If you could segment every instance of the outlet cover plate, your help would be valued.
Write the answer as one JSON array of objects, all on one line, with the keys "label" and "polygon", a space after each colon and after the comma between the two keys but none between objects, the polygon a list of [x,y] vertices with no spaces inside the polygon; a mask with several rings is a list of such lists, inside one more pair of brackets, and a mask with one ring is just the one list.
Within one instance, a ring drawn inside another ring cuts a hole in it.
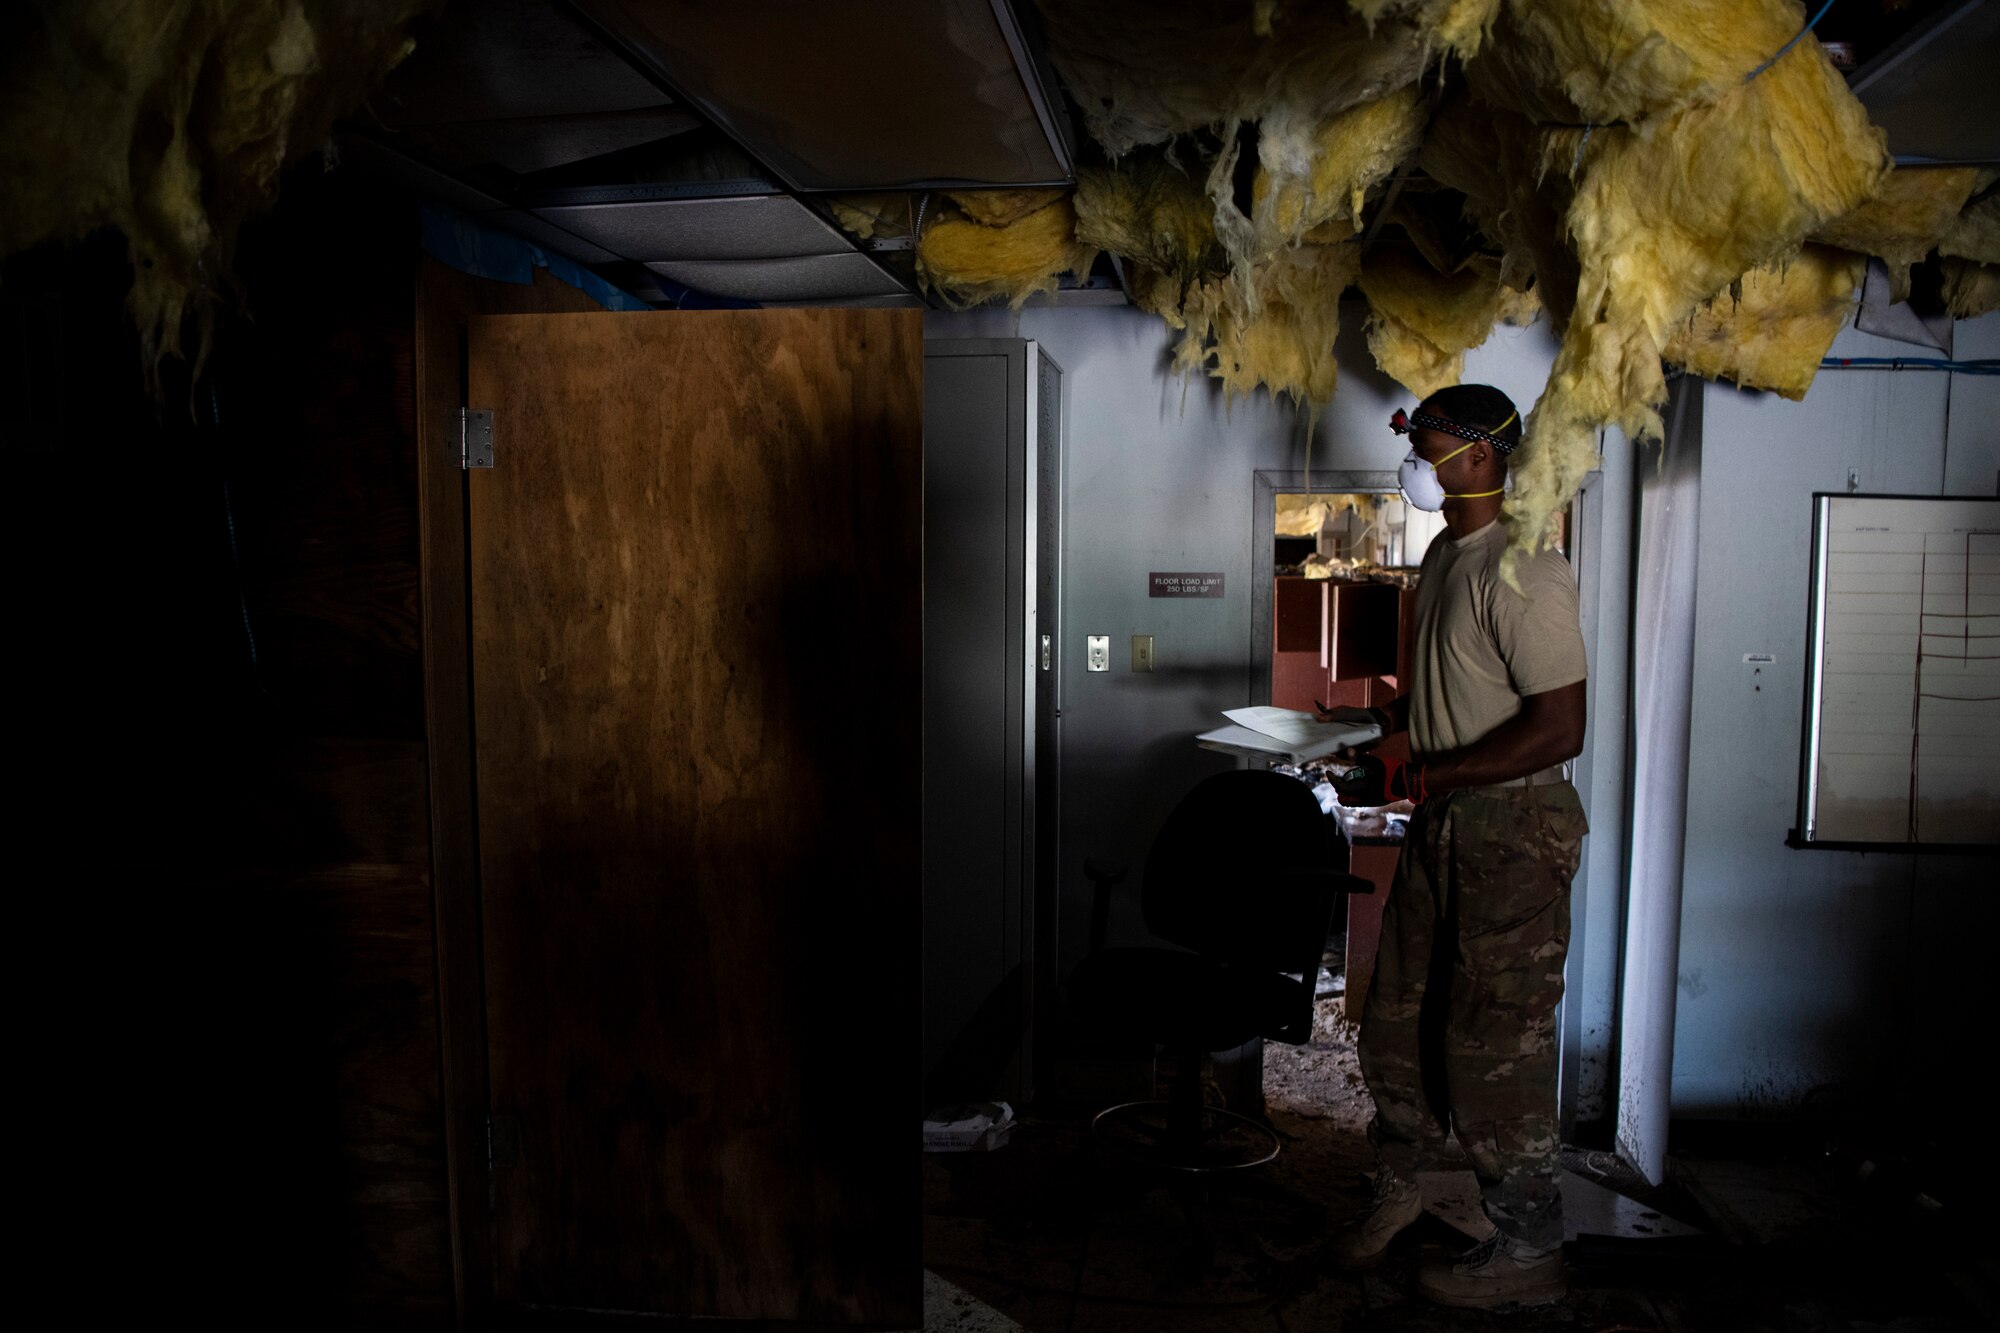
[{"label": "outlet cover plate", "polygon": [[1110,670],[1109,635],[1089,635],[1087,639],[1087,669],[1091,672],[1106,672]]},{"label": "outlet cover plate", "polygon": [[1154,670],[1155,654],[1154,636],[1149,634],[1133,634],[1131,638],[1131,671],[1136,672],[1150,672]]}]

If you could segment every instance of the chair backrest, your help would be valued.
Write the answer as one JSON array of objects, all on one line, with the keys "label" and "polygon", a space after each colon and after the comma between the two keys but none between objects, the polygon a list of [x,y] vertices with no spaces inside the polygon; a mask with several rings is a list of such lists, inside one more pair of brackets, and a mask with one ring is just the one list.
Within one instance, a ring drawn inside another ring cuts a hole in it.
[{"label": "chair backrest", "polygon": [[1309,985],[1317,972],[1335,898],[1345,881],[1346,847],[1337,827],[1303,781],[1268,771],[1249,770],[1220,773],[1203,780],[1176,806],[1153,842],[1146,861],[1141,899],[1145,922],[1152,934],[1220,963],[1303,975]]}]

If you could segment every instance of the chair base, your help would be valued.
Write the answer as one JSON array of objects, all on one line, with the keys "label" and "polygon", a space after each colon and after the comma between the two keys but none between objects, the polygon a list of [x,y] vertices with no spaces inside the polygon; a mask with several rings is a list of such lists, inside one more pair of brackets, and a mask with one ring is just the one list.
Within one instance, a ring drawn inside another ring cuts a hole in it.
[{"label": "chair base", "polygon": [[1200,1107],[1197,1122],[1177,1123],[1187,1110],[1165,1101],[1136,1101],[1113,1106],[1099,1113],[1091,1122],[1092,1139],[1114,1153],[1145,1165],[1190,1173],[1208,1173],[1246,1169],[1266,1164],[1279,1154],[1279,1138],[1273,1130],[1241,1114],[1211,1107]]}]

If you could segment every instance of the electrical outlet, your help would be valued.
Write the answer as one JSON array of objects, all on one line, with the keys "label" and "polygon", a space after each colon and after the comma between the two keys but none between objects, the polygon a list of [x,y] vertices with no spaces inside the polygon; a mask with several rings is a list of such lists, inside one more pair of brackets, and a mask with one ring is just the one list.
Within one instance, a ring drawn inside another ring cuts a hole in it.
[{"label": "electrical outlet", "polygon": [[1136,672],[1150,672],[1154,670],[1154,636],[1149,634],[1133,634],[1131,638],[1131,671]]},{"label": "electrical outlet", "polygon": [[1087,639],[1087,670],[1091,672],[1106,672],[1110,670],[1109,635],[1089,635]]}]

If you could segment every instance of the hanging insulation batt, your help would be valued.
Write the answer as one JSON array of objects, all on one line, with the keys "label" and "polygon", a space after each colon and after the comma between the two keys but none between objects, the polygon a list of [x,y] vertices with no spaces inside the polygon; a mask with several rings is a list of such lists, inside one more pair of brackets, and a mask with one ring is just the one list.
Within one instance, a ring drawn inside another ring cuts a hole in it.
[{"label": "hanging insulation batt", "polygon": [[1466,77],[1481,99],[1550,126],[1627,123],[1640,127],[1688,106],[1711,102],[1735,89],[1763,62],[1797,34],[1806,22],[1802,6],[1780,0],[1506,0],[1478,59],[1467,64]]},{"label": "hanging insulation batt", "polygon": [[1164,152],[1150,149],[1136,152],[1113,166],[1081,168],[1073,203],[1077,219],[1077,239],[1083,244],[1116,254],[1128,262],[1174,278],[1179,285],[1226,271],[1227,261],[1215,233],[1213,205],[1200,184]]},{"label": "hanging insulation batt", "polygon": [[1258,302],[1252,310],[1234,276],[1194,281],[1177,293],[1173,280],[1147,272],[1134,285],[1133,295],[1141,307],[1161,316],[1172,327],[1184,330],[1176,348],[1175,367],[1184,374],[1205,371],[1221,382],[1226,398],[1248,394],[1261,385],[1274,396],[1287,395],[1304,407],[1331,401],[1338,376],[1333,345],[1339,331],[1339,296],[1355,278],[1360,248],[1352,241],[1331,245],[1306,244],[1284,250],[1258,271]]},{"label": "hanging insulation batt", "polygon": [[406,25],[433,0],[72,0],[39,6],[0,72],[0,181],[0,255],[110,226],[125,235],[135,271],[128,302],[154,386],[160,358],[180,353],[184,320],[197,319],[199,361],[242,223],[272,206],[282,168],[325,144],[335,116],[357,104],[410,49]]},{"label": "hanging insulation batt", "polygon": [[[1554,172],[1573,162],[1580,168],[1564,224],[1579,261],[1577,298],[1544,395],[1529,419],[1507,515],[1517,548],[1536,548],[1596,458],[1596,430],[1614,424],[1635,438],[1657,438],[1665,388],[1660,359],[1665,343],[1699,306],[1751,268],[1786,257],[1808,234],[1872,197],[1889,165],[1881,136],[1815,43],[1800,43],[1754,78],[1728,85],[1711,100],[1699,100],[1696,73],[1715,52],[1712,39],[1668,61],[1657,50],[1636,63],[1676,75],[1653,95],[1562,68],[1547,69],[1541,95],[1590,101],[1592,109],[1681,105],[1655,122],[1545,131],[1545,161]],[[1797,7],[1768,2],[1736,30],[1763,33],[1786,28]],[[1533,7],[1541,18],[1572,9],[1579,24],[1602,15],[1603,0],[1554,1]],[[1496,27],[1491,54],[1503,50],[1505,23]],[[1676,10],[1665,3],[1631,9]]]},{"label": "hanging insulation batt", "polygon": [[1990,192],[1967,207],[1939,241],[1937,248],[1939,255],[1966,259],[1983,264],[2000,264],[2000,192]]},{"label": "hanging insulation batt", "polygon": [[1899,167],[1887,173],[1878,192],[1860,206],[1816,231],[1813,240],[1882,259],[1890,275],[1892,300],[1905,301],[1909,293],[1911,268],[1933,250],[1951,229],[1982,173],[1977,167]]},{"label": "hanging insulation batt", "polygon": [[1795,259],[1746,272],[1737,290],[1727,291],[1705,303],[1664,349],[1668,361],[1709,379],[1725,378],[1745,387],[1772,390],[1795,400],[1803,397],[1837,332],[1853,317],[1867,260],[1861,254],[1808,244]]},{"label": "hanging insulation batt", "polygon": [[1545,135],[1523,116],[1462,94],[1448,99],[1433,119],[1415,164],[1436,180],[1466,195],[1466,211],[1490,240],[1502,248],[1502,282],[1515,287],[1532,280],[1536,294],[1559,331],[1568,323],[1581,268],[1567,238],[1565,216],[1573,195],[1573,182],[1566,172],[1544,170]]},{"label": "hanging insulation batt", "polygon": [[1142,146],[1166,144],[1180,136],[1253,122],[1280,147],[1269,156],[1294,159],[1279,174],[1302,177],[1310,172],[1311,137],[1337,114],[1416,81],[1426,62],[1430,43],[1415,24],[1399,19],[1373,25],[1336,2],[1269,7],[1209,0],[1039,0],[1051,60],[1084,116],[1089,134],[1113,161]]},{"label": "hanging insulation batt", "polygon": [[[1353,254],[1339,245],[1357,231],[1365,195],[1407,159],[1421,140],[1428,106],[1415,87],[1432,43],[1414,23],[1399,19],[1374,23],[1339,6],[1219,5],[1205,1],[1081,3],[1044,0],[1052,58],[1113,165],[1083,174],[1079,189],[1080,240],[1112,249],[1149,271],[1131,275],[1137,299],[1184,332],[1175,361],[1186,371],[1206,367],[1232,395],[1257,384],[1315,405],[1332,394],[1339,295],[1352,276]],[[1237,204],[1236,176],[1247,141],[1256,155],[1247,215]],[[1213,273],[1216,246],[1229,258],[1226,278]]]},{"label": "hanging insulation batt", "polygon": [[[1973,318],[2000,308],[2000,193],[1988,193],[1968,206],[1938,243],[1944,295],[1948,308],[1955,318]],[[1990,172],[1982,176],[1982,187],[1991,190]]]},{"label": "hanging insulation batt", "polygon": [[1947,308],[1954,318],[1964,319],[1974,318],[2000,309],[2000,266],[1979,264],[1962,258],[1949,257],[1942,259],[1943,293]]},{"label": "hanging insulation batt", "polygon": [[1423,259],[1399,247],[1379,245],[1366,255],[1357,282],[1369,302],[1368,345],[1378,367],[1421,399],[1462,379],[1464,352],[1483,343],[1501,314],[1508,294],[1499,281],[1497,265],[1473,265],[1447,275],[1439,272]]},{"label": "hanging insulation batt", "polygon": [[1501,0],[1349,0],[1350,7],[1372,25],[1393,17],[1412,21],[1429,41],[1464,60],[1474,57],[1491,29]]},{"label": "hanging insulation batt", "polygon": [[1329,223],[1340,223],[1340,239],[1361,231],[1366,193],[1413,155],[1421,142],[1429,111],[1414,84],[1338,113],[1320,125],[1300,128],[1299,141],[1289,142],[1273,126],[1284,118],[1274,115],[1259,126],[1259,164],[1253,186],[1251,216],[1243,220],[1229,193],[1227,168],[1236,162],[1233,152],[1220,161],[1210,188],[1219,223],[1225,220],[1238,242],[1231,252],[1239,263],[1253,264]]}]

